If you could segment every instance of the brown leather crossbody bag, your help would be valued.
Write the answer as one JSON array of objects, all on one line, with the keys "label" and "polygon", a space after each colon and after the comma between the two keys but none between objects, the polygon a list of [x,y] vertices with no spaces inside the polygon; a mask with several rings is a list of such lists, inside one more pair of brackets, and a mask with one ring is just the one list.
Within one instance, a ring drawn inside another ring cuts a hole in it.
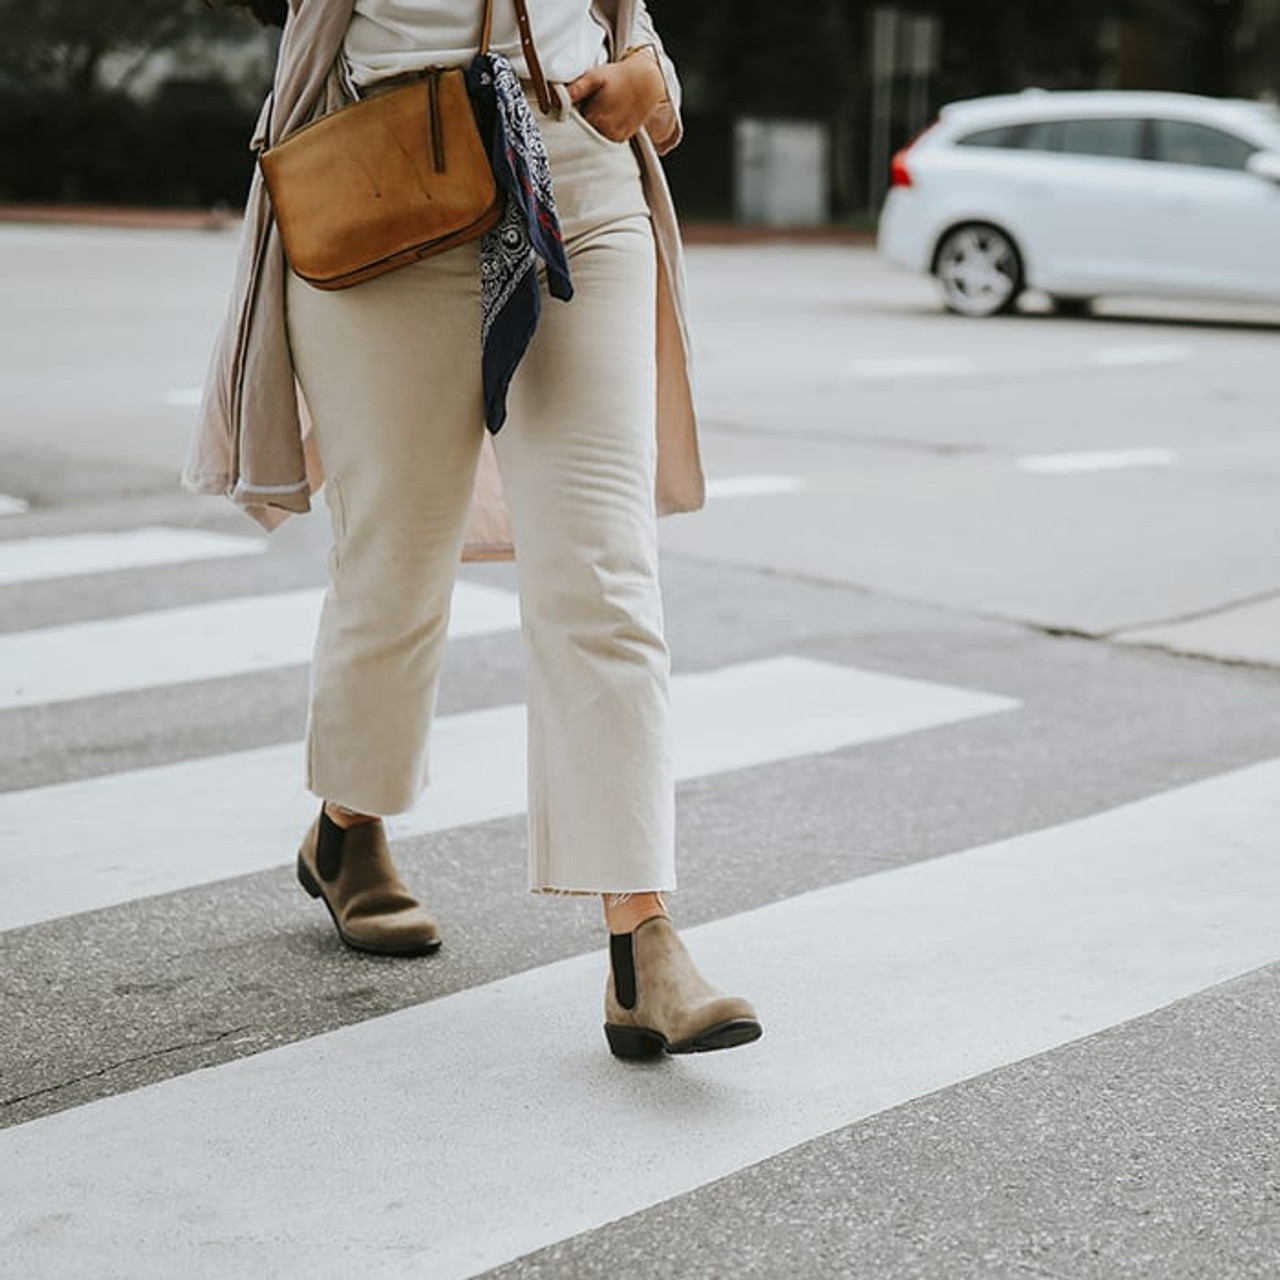
[{"label": "brown leather crossbody bag", "polygon": [[[302,127],[258,157],[289,263],[296,275],[317,288],[333,290],[348,287],[479,237],[499,222],[503,201],[477,124],[462,69],[429,68],[404,83],[348,105]],[[550,95],[536,55],[525,0],[514,0],[523,51],[543,111],[550,111]],[[481,55],[489,51],[493,0],[485,0],[479,46]]]}]

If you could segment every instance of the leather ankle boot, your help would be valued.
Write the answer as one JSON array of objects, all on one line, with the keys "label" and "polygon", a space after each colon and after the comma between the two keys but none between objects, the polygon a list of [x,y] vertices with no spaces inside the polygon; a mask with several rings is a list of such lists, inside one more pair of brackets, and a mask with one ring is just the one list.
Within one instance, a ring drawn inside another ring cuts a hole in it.
[{"label": "leather ankle boot", "polygon": [[305,836],[297,857],[297,879],[309,895],[325,902],[341,940],[355,949],[387,955],[420,955],[434,952],[441,945],[437,923],[404,886],[392,862],[382,821],[365,822],[345,829],[333,822],[323,810]]},{"label": "leather ankle boot", "polygon": [[611,970],[607,988],[605,1033],[612,1053],[619,1058],[633,1059],[725,1049],[758,1039],[763,1032],[753,1006],[745,999],[723,995],[702,978],[669,919],[660,915],[643,922],[630,934],[610,934]]}]

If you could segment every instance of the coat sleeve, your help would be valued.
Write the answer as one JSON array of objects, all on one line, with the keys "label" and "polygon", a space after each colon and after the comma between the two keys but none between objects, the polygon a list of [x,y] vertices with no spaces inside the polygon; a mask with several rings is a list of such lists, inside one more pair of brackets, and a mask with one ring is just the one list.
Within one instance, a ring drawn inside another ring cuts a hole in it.
[{"label": "coat sleeve", "polygon": [[666,86],[666,100],[657,107],[648,120],[646,128],[659,154],[666,154],[678,145],[683,135],[681,112],[682,90],[674,64],[667,54],[643,0],[637,0],[631,46],[651,45],[657,55]]}]

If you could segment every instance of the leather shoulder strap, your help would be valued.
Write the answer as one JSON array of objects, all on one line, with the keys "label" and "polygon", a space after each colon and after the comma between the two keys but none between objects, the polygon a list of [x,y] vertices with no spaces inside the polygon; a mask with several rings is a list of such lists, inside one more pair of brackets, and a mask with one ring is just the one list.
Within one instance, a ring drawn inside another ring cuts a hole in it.
[{"label": "leather shoulder strap", "polygon": [[[538,103],[544,114],[549,114],[552,108],[552,97],[538,58],[530,21],[525,0],[513,0],[522,49],[530,78],[533,82]],[[480,54],[488,53],[491,43],[493,8],[493,0],[485,0],[479,46]]]},{"label": "leather shoulder strap", "polygon": [[[529,76],[533,82],[538,103],[544,115],[551,113],[552,103],[550,91],[538,59],[530,21],[525,0],[513,0],[522,47]],[[492,0],[486,0],[487,5],[491,5]]]}]

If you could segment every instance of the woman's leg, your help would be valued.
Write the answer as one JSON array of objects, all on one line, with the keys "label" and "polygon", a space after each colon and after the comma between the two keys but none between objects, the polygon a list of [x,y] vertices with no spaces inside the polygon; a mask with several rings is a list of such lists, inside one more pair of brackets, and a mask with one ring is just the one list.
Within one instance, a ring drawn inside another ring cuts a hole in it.
[{"label": "woman's leg", "polygon": [[674,788],[669,727],[668,664],[658,583],[654,477],[654,248],[647,215],[628,212],[569,241],[576,296],[569,303],[549,302],[511,389],[509,421],[495,440],[515,535],[528,673],[530,882],[536,890],[640,895],[674,888]]},{"label": "woman's leg", "polygon": [[478,269],[473,245],[345,290],[323,293],[293,278],[289,286],[289,333],[299,380],[315,426],[333,529],[330,585],[323,610],[313,667],[308,740],[308,787],[319,796],[357,814],[386,815],[411,808],[426,781],[428,736],[474,473],[483,436],[478,343]]},{"label": "woman's leg", "polygon": [[367,819],[411,808],[426,780],[428,737],[445,643],[450,601],[483,431],[478,352],[478,266],[473,245],[340,292],[321,292],[291,278],[288,292],[290,342],[319,447],[333,529],[331,575],[314,656],[308,735],[308,787],[327,802],[299,853],[299,877],[307,891],[324,899],[345,942],[366,949],[399,954],[429,952],[439,944],[438,929],[396,876],[381,823]]},{"label": "woman's leg", "polygon": [[662,892],[674,888],[674,783],[669,717],[669,667],[659,591],[655,501],[655,248],[633,153],[592,133],[578,117],[543,122],[574,281],[573,301],[547,303],[535,339],[512,385],[510,421],[496,441],[515,534],[528,665],[530,878],[536,891],[596,892],[603,897],[610,934],[611,971],[606,997],[606,1033],[612,1052],[622,1057],[725,1048],[757,1038],[761,1028],[748,1001],[720,994],[701,977],[666,915]]}]

